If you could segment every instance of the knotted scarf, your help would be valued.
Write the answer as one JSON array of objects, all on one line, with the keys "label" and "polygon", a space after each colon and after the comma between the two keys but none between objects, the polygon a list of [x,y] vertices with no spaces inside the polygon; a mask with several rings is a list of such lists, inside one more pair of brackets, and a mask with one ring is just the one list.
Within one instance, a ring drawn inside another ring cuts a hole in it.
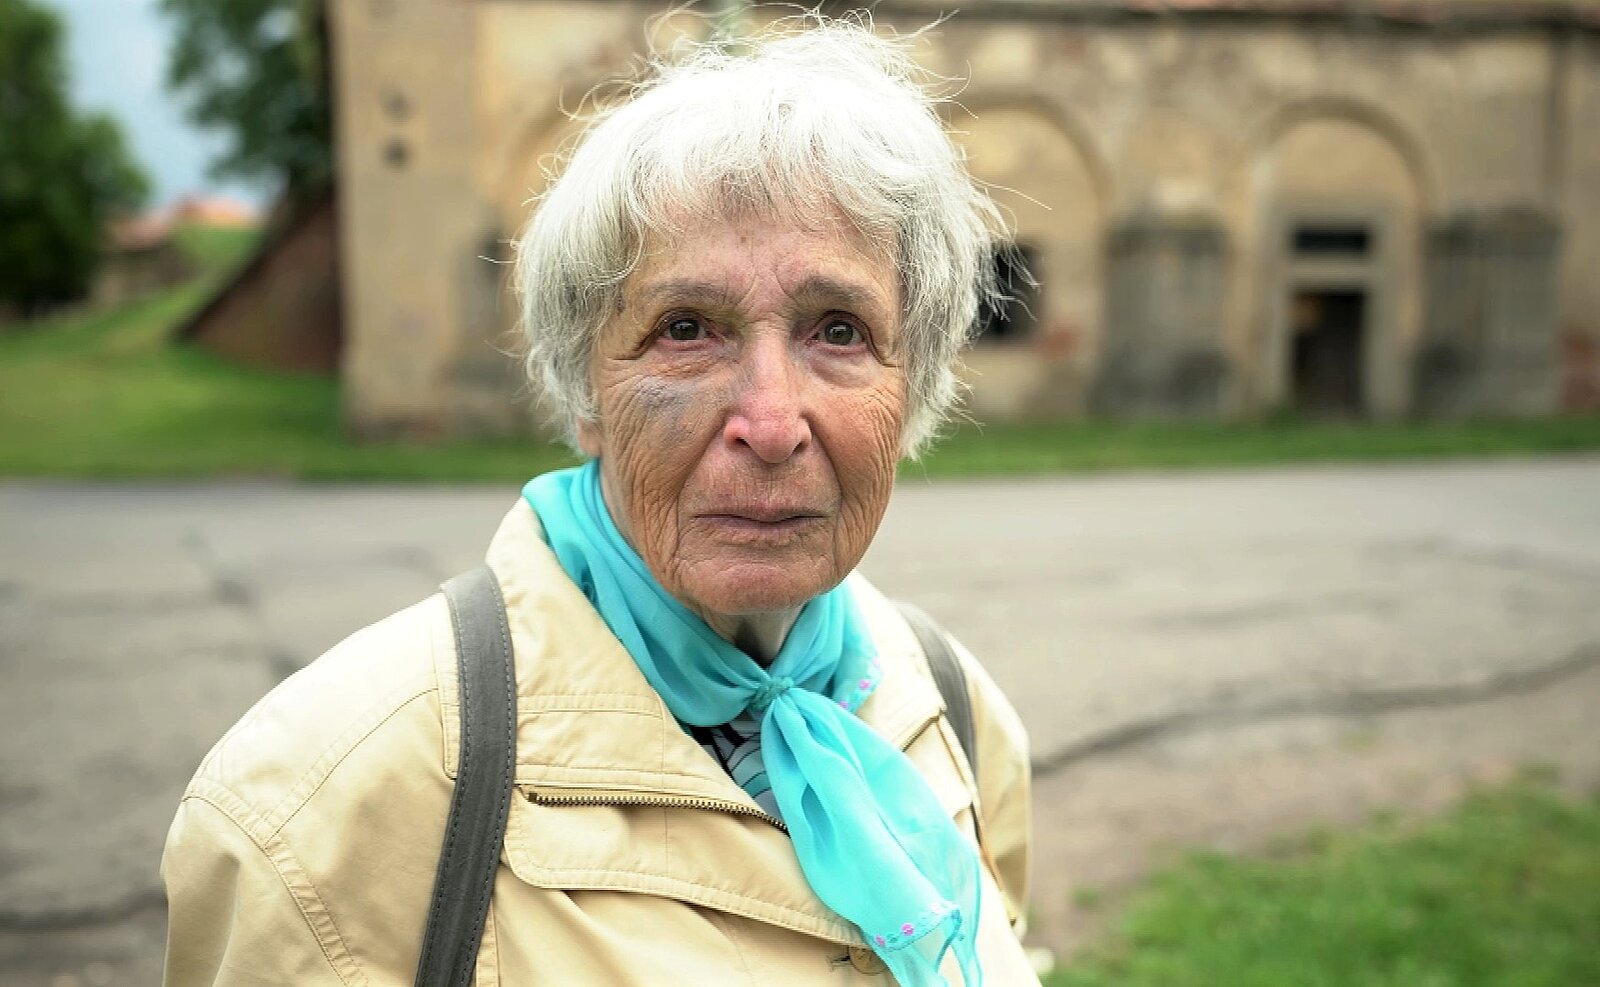
[{"label": "knotted scarf", "polygon": [[902,987],[940,987],[946,983],[937,968],[946,950],[953,950],[967,987],[983,983],[974,950],[979,910],[979,860],[907,757],[854,715],[878,682],[875,650],[849,589],[842,584],[806,603],[776,656],[767,669],[721,637],[663,588],[616,527],[602,497],[598,461],[536,477],[523,493],[539,517],[553,552],[681,724],[715,727],[748,710],[760,717],[760,739],[769,779],[804,875],[819,899],[858,929]]}]

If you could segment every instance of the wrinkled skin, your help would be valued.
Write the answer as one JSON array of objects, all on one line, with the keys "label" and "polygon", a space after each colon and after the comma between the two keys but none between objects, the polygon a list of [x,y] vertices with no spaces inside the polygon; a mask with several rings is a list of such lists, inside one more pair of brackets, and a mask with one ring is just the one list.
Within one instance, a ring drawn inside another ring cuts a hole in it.
[{"label": "wrinkled skin", "polygon": [[621,305],[598,337],[592,364],[599,419],[579,426],[583,451],[601,459],[603,494],[619,527],[664,587],[724,637],[763,660],[771,660],[802,604],[840,582],[862,558],[888,506],[904,421],[907,387],[900,357],[901,300],[896,266],[883,250],[842,224],[815,231],[758,217],[700,222],[669,242],[650,241],[640,263],[624,284]]}]

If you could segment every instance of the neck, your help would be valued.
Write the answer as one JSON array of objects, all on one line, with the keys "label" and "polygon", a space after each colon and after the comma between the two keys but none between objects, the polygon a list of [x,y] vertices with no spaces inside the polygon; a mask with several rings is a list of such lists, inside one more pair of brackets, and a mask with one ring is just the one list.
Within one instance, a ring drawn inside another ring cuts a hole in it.
[{"label": "neck", "polygon": [[787,610],[738,615],[727,615],[702,613],[701,616],[716,633],[749,655],[760,665],[767,666],[773,661],[798,617],[800,610],[796,608]]}]

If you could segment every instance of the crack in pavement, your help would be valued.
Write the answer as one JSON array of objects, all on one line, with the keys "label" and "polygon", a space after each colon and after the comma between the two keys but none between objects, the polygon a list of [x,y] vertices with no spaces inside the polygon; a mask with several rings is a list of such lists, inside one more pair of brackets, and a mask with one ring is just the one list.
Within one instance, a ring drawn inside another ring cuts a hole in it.
[{"label": "crack in pavement", "polygon": [[1134,720],[1091,734],[1032,760],[1035,779],[1046,777],[1091,758],[1114,753],[1145,743],[1206,728],[1233,727],[1291,715],[1359,716],[1471,704],[1531,692],[1600,666],[1600,642],[1579,647],[1563,658],[1543,665],[1509,671],[1477,681],[1387,689],[1358,690],[1345,693],[1280,700],[1252,705],[1221,705],[1166,712]]},{"label": "crack in pavement", "polygon": [[[260,641],[267,669],[275,681],[281,681],[300,670],[315,654],[301,656],[286,648],[265,614],[257,581],[274,571],[273,567],[251,570],[250,579],[225,564],[201,529],[191,528],[185,531],[182,540],[192,559],[209,580],[209,592],[203,597],[213,603],[233,608],[244,614]],[[345,564],[356,568],[379,565],[393,570],[415,574],[436,587],[449,577],[435,554],[423,548],[403,547],[369,554],[345,560]]]},{"label": "crack in pavement", "polygon": [[1381,561],[1387,557],[1439,558],[1449,560],[1462,560],[1511,572],[1544,574],[1549,576],[1593,582],[1600,581],[1600,569],[1523,546],[1482,546],[1440,537],[1420,538],[1382,541],[1369,546],[1364,554]]},{"label": "crack in pavement", "polygon": [[88,613],[98,616],[144,615],[206,609],[215,605],[218,598],[214,588],[208,586],[204,591],[190,592],[159,592],[146,595],[98,593],[73,596],[29,594],[23,599],[36,614],[64,617],[75,617]]},{"label": "crack in pavement", "polygon": [[446,572],[434,553],[425,548],[413,546],[408,546],[374,554],[369,561],[390,565],[416,573],[437,587],[455,574]]},{"label": "crack in pavement", "polygon": [[89,906],[31,911],[11,909],[0,909],[0,933],[24,933],[73,931],[120,922],[148,909],[166,909],[164,888],[145,888],[136,890],[110,902]]},{"label": "crack in pavement", "polygon": [[194,561],[211,581],[211,600],[224,606],[235,608],[244,614],[262,644],[268,669],[275,682],[280,682],[300,668],[300,664],[295,658],[278,647],[263,616],[255,593],[248,583],[223,564],[200,528],[188,528],[183,534],[182,543]]},{"label": "crack in pavement", "polygon": [[254,595],[247,584],[225,566],[206,538],[202,530],[196,526],[183,531],[181,542],[193,561],[210,580],[210,595],[213,600],[224,605],[236,607],[250,611],[254,616],[255,608]]},{"label": "crack in pavement", "polygon": [[1296,618],[1329,614],[1352,613],[1386,616],[1401,608],[1392,596],[1376,592],[1341,590],[1314,596],[1286,596],[1212,609],[1192,609],[1132,617],[1124,622],[1129,626],[1163,633],[1196,630],[1218,630],[1240,626],[1284,621]]}]

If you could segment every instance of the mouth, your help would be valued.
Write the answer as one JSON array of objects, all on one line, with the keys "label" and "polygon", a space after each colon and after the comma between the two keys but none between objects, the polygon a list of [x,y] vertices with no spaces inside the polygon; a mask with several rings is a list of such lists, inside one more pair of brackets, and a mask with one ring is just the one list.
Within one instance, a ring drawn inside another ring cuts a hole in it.
[{"label": "mouth", "polygon": [[701,513],[696,518],[702,523],[726,535],[738,538],[768,538],[795,535],[826,520],[826,515],[820,512],[805,510],[735,510]]},{"label": "mouth", "polygon": [[778,524],[798,520],[820,519],[825,516],[825,512],[803,508],[765,507],[753,507],[749,508],[733,508],[703,512],[699,515],[705,519],[742,521],[763,524]]}]

